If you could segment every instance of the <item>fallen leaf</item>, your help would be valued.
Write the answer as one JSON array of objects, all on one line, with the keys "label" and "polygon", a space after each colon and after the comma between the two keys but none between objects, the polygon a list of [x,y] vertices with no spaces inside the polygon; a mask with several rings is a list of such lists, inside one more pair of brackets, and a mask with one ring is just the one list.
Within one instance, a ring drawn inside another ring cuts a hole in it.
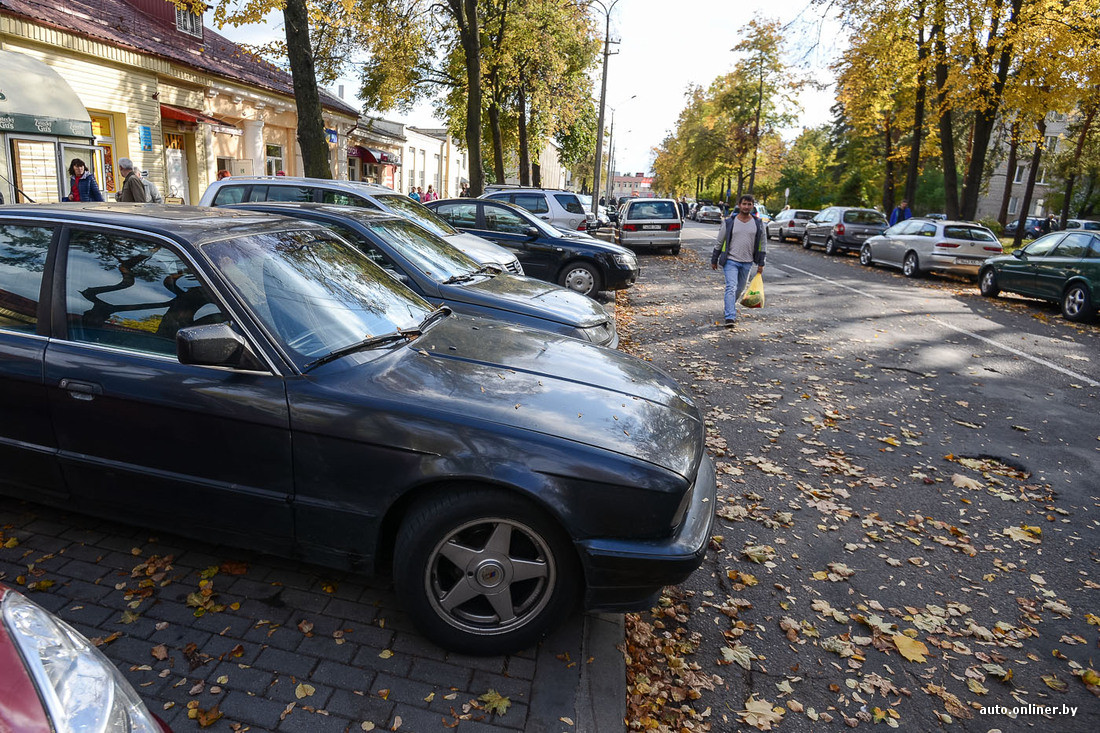
[{"label": "fallen leaf", "polygon": [[156,659],[160,661],[166,660],[168,657],[168,652],[165,644],[161,644],[153,647],[151,650],[151,655]]},{"label": "fallen leaf", "polygon": [[510,698],[500,695],[495,689],[489,689],[488,692],[478,697],[478,700],[484,703],[484,709],[491,713],[495,713],[502,716],[506,713],[511,703]]},{"label": "fallen leaf", "polygon": [[977,490],[981,490],[985,487],[981,482],[958,473],[952,475],[952,482],[955,487]]},{"label": "fallen leaf", "polygon": [[920,663],[924,663],[926,660],[925,656],[929,651],[925,644],[902,634],[894,634],[891,638],[902,655],[908,660]]},{"label": "fallen leaf", "polygon": [[316,691],[315,687],[306,683],[299,683],[295,690],[295,697],[300,700],[306,697],[312,696]]},{"label": "fallen leaf", "polygon": [[765,700],[757,700],[755,694],[746,701],[746,709],[738,712],[744,722],[760,730],[771,730],[774,725],[778,725],[783,716],[781,712],[776,712],[771,703]]}]

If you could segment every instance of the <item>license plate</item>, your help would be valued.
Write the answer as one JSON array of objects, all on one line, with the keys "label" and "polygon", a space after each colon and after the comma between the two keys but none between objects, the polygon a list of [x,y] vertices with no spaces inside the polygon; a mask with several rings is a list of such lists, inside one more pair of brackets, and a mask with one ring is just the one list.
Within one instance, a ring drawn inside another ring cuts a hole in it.
[{"label": "license plate", "polygon": [[642,225],[642,230],[659,230],[663,227],[661,225],[651,224]]},{"label": "license plate", "polygon": [[971,266],[976,266],[981,265],[982,262],[981,259],[973,258],[956,258],[954,263],[958,265]]}]

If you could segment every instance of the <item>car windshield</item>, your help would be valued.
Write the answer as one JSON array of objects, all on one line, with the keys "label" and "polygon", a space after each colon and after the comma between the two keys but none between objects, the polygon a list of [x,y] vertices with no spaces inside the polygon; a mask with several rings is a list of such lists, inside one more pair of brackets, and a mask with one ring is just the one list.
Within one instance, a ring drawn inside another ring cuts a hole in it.
[{"label": "car windshield", "polygon": [[944,237],[952,239],[958,239],[989,242],[994,242],[998,241],[994,235],[989,231],[980,227],[962,226],[946,226],[944,229]]},{"label": "car windshield", "polygon": [[419,203],[401,194],[375,194],[375,197],[393,212],[408,219],[440,236],[452,236],[460,232],[431,210]]},{"label": "car windshield", "polygon": [[856,224],[881,225],[888,224],[883,215],[877,212],[868,210],[849,210],[844,213],[843,220],[845,223]]},{"label": "car windshield", "polygon": [[480,264],[439,237],[407,220],[386,219],[386,220],[362,222],[366,228],[391,246],[426,276],[437,282],[474,273],[479,269]]},{"label": "car windshield", "polygon": [[662,220],[679,219],[679,211],[675,203],[670,201],[635,201],[630,206],[627,218],[631,220],[647,220],[651,219]]},{"label": "car windshield", "polygon": [[432,312],[432,306],[378,267],[357,249],[325,229],[281,231],[227,239],[205,244],[202,252],[299,367],[339,349],[355,345],[365,339],[416,327]]}]

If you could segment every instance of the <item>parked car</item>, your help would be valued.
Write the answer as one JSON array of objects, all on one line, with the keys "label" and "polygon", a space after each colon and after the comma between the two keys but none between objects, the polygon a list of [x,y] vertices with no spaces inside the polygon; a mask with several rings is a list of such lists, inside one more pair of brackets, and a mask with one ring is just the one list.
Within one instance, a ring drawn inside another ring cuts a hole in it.
[{"label": "parked car", "polygon": [[[1043,219],[1038,217],[1026,217],[1023,232],[1023,238],[1028,239],[1033,239],[1043,234]],[[1016,231],[1020,223],[1018,217],[1007,222],[1004,229],[1004,235],[1007,237],[1015,237]]]},{"label": "parked car", "polygon": [[171,733],[170,728],[149,711],[134,689],[114,664],[88,640],[68,624],[16,591],[0,584],[0,730],[21,733],[104,731],[124,733]]},{"label": "parked car", "polygon": [[1100,297],[1100,234],[1086,231],[1068,231],[1048,234],[1015,251],[1011,255],[991,258],[984,263],[979,274],[980,293],[988,297],[995,297],[1003,291],[1060,303],[1063,316],[1071,321],[1084,321],[1094,318]]},{"label": "parked car", "polygon": [[795,241],[801,241],[805,231],[805,224],[820,212],[812,210],[786,209],[778,213],[765,227],[767,237],[771,239],[774,235],[782,243],[789,238]]},{"label": "parked car", "polygon": [[427,205],[442,218],[460,229],[477,234],[513,251],[520,259],[528,276],[560,284],[579,293],[594,297],[599,291],[624,289],[636,282],[639,272],[636,256],[625,248],[577,233],[571,234],[556,229],[524,209],[506,202],[493,199],[447,199],[431,202]]},{"label": "parked car", "polygon": [[638,198],[630,201],[623,207],[615,231],[615,242],[627,247],[668,248],[672,255],[678,255],[681,249],[682,221],[677,200],[672,199],[654,198]]},{"label": "parked car", "polygon": [[[753,215],[760,219],[765,225],[771,222],[773,218],[763,204],[755,203],[753,210]],[[731,210],[735,209],[735,206],[731,206]]]},{"label": "parked car", "polygon": [[480,198],[508,202],[525,209],[551,225],[567,230],[585,232],[596,227],[596,219],[589,208],[585,209],[576,193],[564,190],[506,186],[488,186]]},{"label": "parked car", "polygon": [[516,275],[523,275],[522,266],[512,253],[483,239],[458,231],[432,214],[421,204],[400,193],[379,184],[298,177],[275,176],[271,177],[230,177],[210,184],[199,202],[199,206],[221,206],[253,202],[310,202],[354,206],[400,215],[444,238],[452,245],[483,265],[491,265]]},{"label": "parked car", "polygon": [[721,223],[723,217],[720,209],[712,206],[703,206],[697,211],[695,220],[702,223]]},{"label": "parked car", "polygon": [[920,218],[932,220],[947,220],[947,215],[943,213],[929,213]]},{"label": "parked car", "polygon": [[1075,229],[1089,231],[1100,231],[1100,221],[1076,219],[1067,219],[1065,229],[1067,231]]},{"label": "parked car", "polygon": [[703,415],[690,394],[659,369],[626,354],[572,338],[434,308],[329,229],[310,222],[240,211],[157,205],[43,204],[0,208],[0,458],[0,492],[140,525],[143,531],[167,531],[365,572],[391,567],[398,599],[420,631],[445,649],[494,656],[529,647],[562,620],[581,596],[586,608],[619,611],[649,608],[663,586],[680,582],[701,564],[710,537],[716,494],[714,470],[705,452]]},{"label": "parked car", "polygon": [[[597,211],[596,220],[598,228],[606,227],[610,225],[610,219],[607,208],[605,206],[597,204]],[[582,194],[576,194],[581,203],[586,213],[590,213],[592,204],[591,196]]]},{"label": "parked car", "polygon": [[239,204],[233,208],[284,215],[328,226],[419,295],[436,306],[446,305],[456,313],[487,317],[570,336],[613,348],[618,345],[618,334],[613,317],[596,301],[560,286],[521,276],[515,276],[482,266],[434,234],[397,216],[350,207],[300,203]]},{"label": "parked car", "polygon": [[931,220],[923,218],[912,218],[888,228],[883,234],[867,238],[860,250],[860,263],[866,266],[882,264],[901,269],[907,277],[914,278],[932,271],[951,273],[976,277],[980,267],[988,257],[1004,253],[1002,247],[996,236],[986,228],[970,222]]},{"label": "parked car", "polygon": [[832,255],[847,250],[859,250],[867,238],[880,234],[887,228],[888,222],[881,213],[871,209],[852,207],[828,207],[806,222],[801,244],[806,250],[815,245],[823,246],[826,254]]}]

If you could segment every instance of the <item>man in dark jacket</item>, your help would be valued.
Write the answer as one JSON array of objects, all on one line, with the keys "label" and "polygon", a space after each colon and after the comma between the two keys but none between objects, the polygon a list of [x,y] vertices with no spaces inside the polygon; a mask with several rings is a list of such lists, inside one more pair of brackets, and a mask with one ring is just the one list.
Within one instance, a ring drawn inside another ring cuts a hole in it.
[{"label": "man in dark jacket", "polygon": [[753,215],[755,202],[752,195],[744,194],[738,200],[738,213],[725,219],[720,228],[711,260],[712,270],[722,266],[725,279],[724,304],[725,327],[732,328],[737,320],[737,307],[741,294],[749,281],[753,264],[757,265],[756,274],[762,274],[766,257],[766,243],[765,228],[762,221]]},{"label": "man in dark jacket", "polygon": [[133,162],[127,158],[121,158],[118,163],[120,173],[124,176],[124,181],[118,197],[118,202],[131,202],[144,203],[148,201],[145,188],[139,175],[135,172]]}]

